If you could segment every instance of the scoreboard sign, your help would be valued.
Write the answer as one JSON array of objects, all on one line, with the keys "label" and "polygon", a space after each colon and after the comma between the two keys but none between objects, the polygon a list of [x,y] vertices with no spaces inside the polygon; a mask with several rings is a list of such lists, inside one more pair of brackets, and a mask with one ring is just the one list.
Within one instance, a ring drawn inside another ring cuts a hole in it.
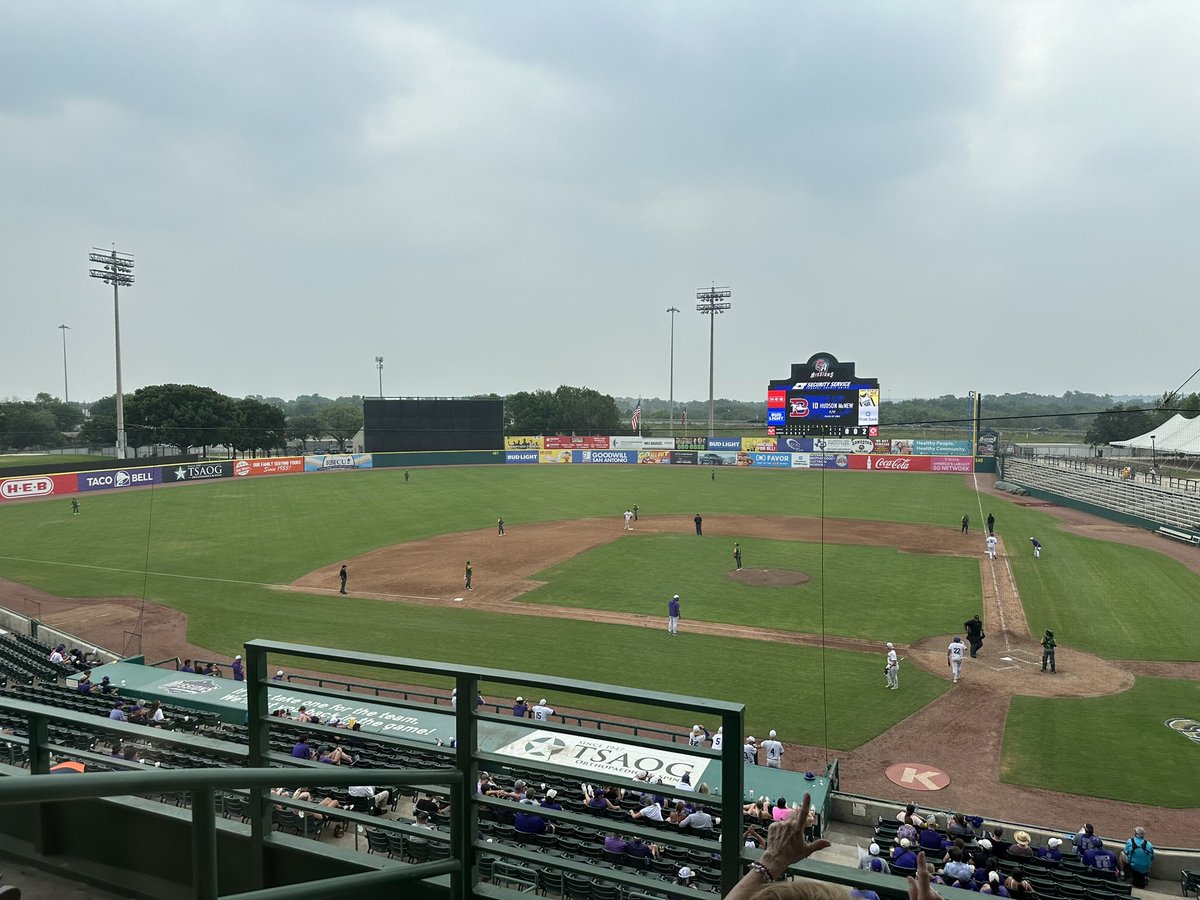
[{"label": "scoreboard sign", "polygon": [[793,364],[790,378],[768,382],[766,423],[777,434],[811,436],[873,437],[878,434],[880,389],[878,379],[857,377],[854,362],[839,362],[831,353],[817,353],[805,363]]}]

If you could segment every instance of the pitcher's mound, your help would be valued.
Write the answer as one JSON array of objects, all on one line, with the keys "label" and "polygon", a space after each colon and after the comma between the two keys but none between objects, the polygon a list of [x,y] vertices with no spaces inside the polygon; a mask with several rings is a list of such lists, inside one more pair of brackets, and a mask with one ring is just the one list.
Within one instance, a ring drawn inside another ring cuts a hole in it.
[{"label": "pitcher's mound", "polygon": [[740,570],[735,570],[728,573],[729,578],[742,584],[754,586],[784,586],[805,584],[811,581],[811,577],[807,574],[799,571],[768,568],[760,568],[746,567]]}]

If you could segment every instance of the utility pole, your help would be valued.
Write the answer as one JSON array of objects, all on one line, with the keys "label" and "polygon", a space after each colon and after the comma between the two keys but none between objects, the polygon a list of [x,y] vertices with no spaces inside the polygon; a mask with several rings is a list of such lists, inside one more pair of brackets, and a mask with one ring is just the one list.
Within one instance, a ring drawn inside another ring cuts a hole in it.
[{"label": "utility pole", "polygon": [[714,285],[709,289],[698,289],[696,295],[697,300],[701,301],[696,308],[701,314],[710,315],[710,360],[709,383],[709,413],[708,436],[712,438],[714,430],[714,358],[715,336],[715,317],[730,309],[732,305],[729,299],[732,292],[728,287],[718,287]]},{"label": "utility pole", "polygon": [[110,252],[94,247],[89,255],[89,261],[100,266],[89,270],[89,275],[113,286],[115,339],[116,377],[116,457],[122,460],[126,458],[126,436],[124,426],[123,397],[121,375],[121,358],[119,304],[119,286],[130,287],[134,282],[134,262],[132,254],[120,253],[114,247]]},{"label": "utility pole", "polygon": [[69,403],[68,375],[67,358],[66,330],[70,330],[70,326],[61,323],[58,327],[62,331],[63,354],[64,378],[64,403]]},{"label": "utility pole", "polygon": [[670,375],[669,398],[669,433],[673,438],[674,418],[673,393],[673,357],[674,335],[674,323],[675,315],[681,311],[673,306],[666,310],[670,315]]}]

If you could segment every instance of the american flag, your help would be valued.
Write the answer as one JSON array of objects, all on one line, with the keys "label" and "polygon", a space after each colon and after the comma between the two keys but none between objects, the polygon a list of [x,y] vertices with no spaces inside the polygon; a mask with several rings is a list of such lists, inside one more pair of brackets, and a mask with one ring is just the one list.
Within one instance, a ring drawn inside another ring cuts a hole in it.
[{"label": "american flag", "polygon": [[641,401],[639,400],[633,411],[631,418],[631,429],[636,430],[639,428],[641,413]]},{"label": "american flag", "polygon": [[686,426],[687,422],[686,408],[682,411],[680,423],[682,426]]}]

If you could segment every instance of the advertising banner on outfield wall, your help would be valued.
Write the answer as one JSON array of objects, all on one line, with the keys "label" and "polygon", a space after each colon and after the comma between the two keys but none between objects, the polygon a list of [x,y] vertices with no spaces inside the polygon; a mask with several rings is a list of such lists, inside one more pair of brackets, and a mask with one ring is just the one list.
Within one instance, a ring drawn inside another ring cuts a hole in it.
[{"label": "advertising banner on outfield wall", "polygon": [[137,469],[121,469],[79,473],[77,477],[78,490],[83,491],[118,489],[151,485],[161,483],[162,474],[159,468],[139,468]]},{"label": "advertising banner on outfield wall", "polygon": [[635,436],[611,436],[610,441],[610,448],[615,449],[640,450],[650,450],[661,449],[665,450],[674,449],[674,439],[669,437],[665,438],[658,438]]},{"label": "advertising banner on outfield wall", "polygon": [[233,477],[233,460],[219,460],[210,462],[185,463],[174,466],[159,466],[162,483],[167,484],[189,481],[209,480],[218,478]]},{"label": "advertising banner on outfield wall", "polygon": [[731,466],[736,465],[739,453],[731,451],[723,451],[719,452],[709,452],[699,453],[697,457],[697,461],[700,465]]},{"label": "advertising banner on outfield wall", "polygon": [[44,475],[13,477],[0,480],[0,500],[15,500],[71,494],[77,492],[77,477],[74,473],[67,475]]},{"label": "advertising banner on outfield wall", "polygon": [[752,452],[750,456],[753,467],[791,468],[791,454],[786,453]]},{"label": "advertising banner on outfield wall", "polygon": [[702,436],[690,437],[680,437],[678,436],[674,438],[675,445],[675,449],[680,450],[702,450],[706,449],[707,438]]},{"label": "advertising banner on outfield wall", "polygon": [[927,440],[917,439],[912,442],[914,455],[941,456],[966,456],[973,455],[971,440]]},{"label": "advertising banner on outfield wall", "polygon": [[721,438],[711,437],[707,439],[705,449],[712,451],[737,451],[742,450],[742,442],[741,438]]},{"label": "advertising banner on outfield wall", "polygon": [[809,468],[847,469],[851,467],[851,459],[858,459],[863,461],[863,468],[865,468],[865,461],[872,457],[862,456],[855,457],[850,454],[842,453],[814,453],[809,455]]},{"label": "advertising banner on outfield wall", "polygon": [[544,449],[550,450],[563,449],[577,450],[592,449],[608,449],[610,445],[610,440],[608,436],[585,436],[581,437],[569,436],[544,436],[543,441]]},{"label": "advertising banner on outfield wall", "polygon": [[857,470],[871,470],[893,472],[930,472],[930,458],[917,456],[877,455],[872,456],[851,456],[851,468]]},{"label": "advertising banner on outfield wall", "polygon": [[622,450],[580,450],[573,452],[576,462],[595,464],[632,464],[637,462],[638,451]]},{"label": "advertising banner on outfield wall", "polygon": [[791,468],[796,469],[810,468],[810,453],[791,453]]},{"label": "advertising banner on outfield wall", "polygon": [[352,454],[320,454],[304,457],[304,471],[308,472],[349,470],[373,468],[372,454],[350,453]]},{"label": "advertising banner on outfield wall", "polygon": [[505,436],[504,440],[505,450],[522,450],[543,449],[543,438],[540,436]]},{"label": "advertising banner on outfield wall", "polygon": [[934,456],[930,458],[930,472],[969,473],[974,472],[974,457]]},{"label": "advertising banner on outfield wall", "polygon": [[813,451],[813,439],[805,437],[790,437],[780,436],[776,438],[777,444],[777,448],[780,452],[801,453],[808,453]]},{"label": "advertising banner on outfield wall", "polygon": [[697,464],[697,457],[698,455],[696,451],[670,451],[670,463],[676,465],[693,465]]},{"label": "advertising banner on outfield wall", "polygon": [[559,450],[551,451],[543,450],[539,452],[539,463],[544,464],[569,464],[573,461],[572,456],[573,451],[567,450]]},{"label": "advertising banner on outfield wall", "polygon": [[535,464],[539,463],[540,450],[525,450],[523,451],[506,451],[505,456],[505,462],[508,464]]},{"label": "advertising banner on outfield wall", "polygon": [[739,449],[745,452],[776,452],[778,448],[776,437],[743,437]]},{"label": "advertising banner on outfield wall", "polygon": [[278,458],[248,459],[239,459],[234,461],[234,477],[240,477],[297,473],[304,471],[304,457],[280,457]]},{"label": "advertising banner on outfield wall", "polygon": [[640,451],[638,454],[638,460],[639,464],[669,464],[672,451],[668,450],[651,450],[647,451]]}]

